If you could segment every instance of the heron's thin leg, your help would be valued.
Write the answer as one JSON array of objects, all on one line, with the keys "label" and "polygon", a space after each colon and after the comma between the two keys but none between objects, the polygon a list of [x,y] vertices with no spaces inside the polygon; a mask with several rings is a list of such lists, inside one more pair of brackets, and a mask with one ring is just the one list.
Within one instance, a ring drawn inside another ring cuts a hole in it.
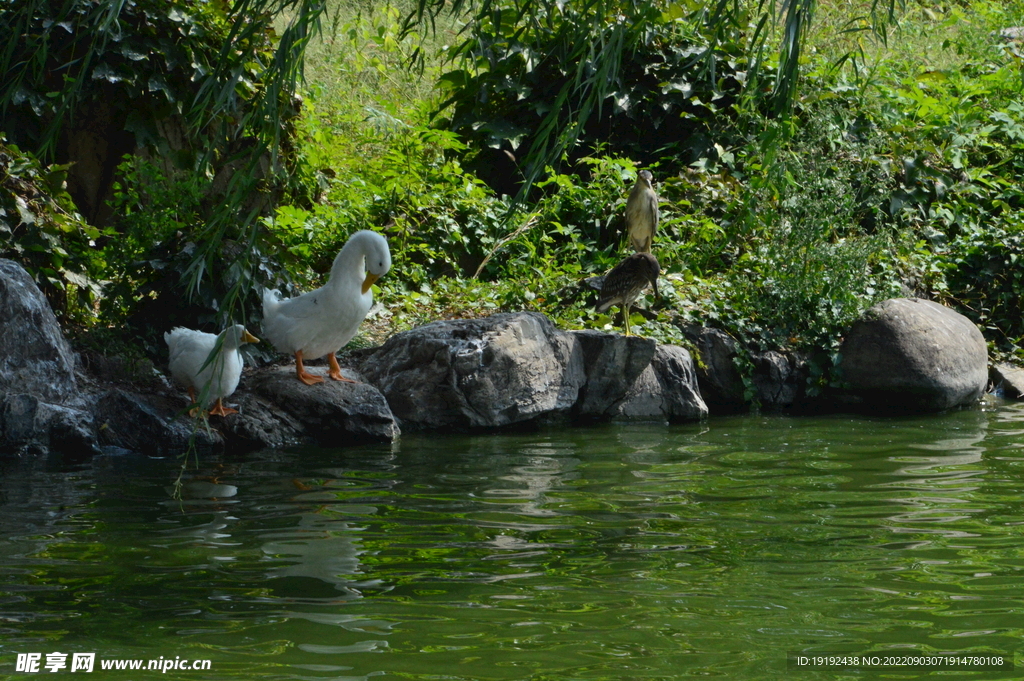
[{"label": "heron's thin leg", "polygon": [[624,319],[625,335],[630,337],[631,333],[630,329],[629,308],[629,303],[623,303],[622,310]]}]

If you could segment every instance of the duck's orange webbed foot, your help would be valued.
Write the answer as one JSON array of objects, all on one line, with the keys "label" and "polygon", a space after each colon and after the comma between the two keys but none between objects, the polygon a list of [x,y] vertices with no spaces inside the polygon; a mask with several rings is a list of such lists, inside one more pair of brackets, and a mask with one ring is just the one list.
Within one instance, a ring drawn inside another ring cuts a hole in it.
[{"label": "duck's orange webbed foot", "polygon": [[188,412],[190,417],[194,418],[200,414],[201,410],[199,406],[196,402],[195,395],[195,391],[194,387],[190,386],[187,389],[190,399],[191,405]]},{"label": "duck's orange webbed foot", "polygon": [[224,417],[230,414],[238,413],[237,410],[223,405],[221,398],[218,398],[214,407],[210,409],[209,414]]},{"label": "duck's orange webbed foot", "polygon": [[328,374],[333,380],[353,383],[357,383],[357,381],[345,377],[341,374],[341,370],[336,357],[335,353],[328,353],[328,361],[330,368]]},{"label": "duck's orange webbed foot", "polygon": [[302,351],[300,350],[295,352],[296,364],[296,371],[298,379],[306,385],[313,385],[324,381],[323,377],[314,375],[307,372],[303,366]]}]

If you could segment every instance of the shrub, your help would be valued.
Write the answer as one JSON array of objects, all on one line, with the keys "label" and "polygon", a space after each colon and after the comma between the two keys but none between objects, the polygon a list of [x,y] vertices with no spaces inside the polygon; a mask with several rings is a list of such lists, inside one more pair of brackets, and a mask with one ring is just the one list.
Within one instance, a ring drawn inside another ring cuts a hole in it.
[{"label": "shrub", "polygon": [[544,163],[554,164],[567,151],[572,161],[595,151],[600,143],[602,153],[633,158],[647,165],[661,158],[679,168],[710,152],[715,141],[713,118],[727,112],[741,90],[743,52],[738,30],[714,46],[695,29],[701,26],[701,12],[675,17],[661,12],[653,3],[561,3],[541,21],[534,21],[507,5],[495,4],[491,13],[477,17],[469,37],[449,53],[459,67],[441,76],[439,83],[447,97],[442,106],[448,128],[461,134],[475,151],[471,166],[500,191],[509,192],[517,187],[508,181],[522,169],[529,184],[541,177]]},{"label": "shrub", "polygon": [[57,315],[67,320],[86,321],[93,313],[92,305],[97,296],[104,263],[94,247],[97,239],[109,233],[88,225],[77,212],[74,204],[66,190],[66,165],[44,166],[34,157],[0,137],[0,257],[16,260],[28,271],[46,296]]}]

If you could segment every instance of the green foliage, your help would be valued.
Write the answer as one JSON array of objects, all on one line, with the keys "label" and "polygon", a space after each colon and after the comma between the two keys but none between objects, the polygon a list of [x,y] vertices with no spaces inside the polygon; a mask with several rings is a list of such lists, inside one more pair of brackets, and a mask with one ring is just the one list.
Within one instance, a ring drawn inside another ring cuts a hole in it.
[{"label": "green foliage", "polygon": [[780,153],[764,182],[756,185],[757,202],[774,209],[753,212],[758,242],[737,261],[745,277],[753,286],[753,307],[759,310],[765,325],[784,337],[801,338],[805,344],[828,347],[866,306],[899,292],[897,280],[877,280],[874,266],[887,257],[891,228],[884,204],[889,181],[887,164],[877,161],[883,143],[877,136],[861,130],[856,114],[840,106],[826,104],[804,112],[807,119],[796,138]]},{"label": "green foliage", "polygon": [[661,202],[661,219],[658,230],[658,256],[664,270],[681,269],[698,276],[729,269],[749,246],[746,235],[745,212],[745,189],[740,179],[725,166],[710,167],[706,164],[698,164],[660,182],[658,191]]},{"label": "green foliage", "polygon": [[[406,24],[410,27],[427,23],[447,11],[453,16],[468,15],[463,41],[450,52],[458,67],[441,80],[451,92],[448,102],[454,104],[454,128],[481,136],[484,143],[517,145],[528,139],[527,153],[520,155],[525,189],[531,188],[548,166],[555,166],[581,141],[616,139],[621,132],[638,144],[653,137],[655,145],[644,152],[659,152],[659,141],[667,140],[676,161],[689,143],[658,136],[659,122],[673,128],[681,118],[710,118],[723,94],[736,95],[739,82],[752,110],[787,115],[798,95],[797,82],[816,0],[748,3],[731,0],[662,3],[597,0],[581,4],[552,0],[420,0]],[[846,27],[847,33],[868,32],[884,41],[904,0],[872,0],[863,20]],[[696,138],[690,156],[698,155],[711,146]],[[776,39],[780,48],[775,62],[767,56]],[[691,97],[696,90],[712,94],[706,98]],[[692,133],[696,128],[683,123],[682,130]],[[630,109],[638,117],[628,122]]]},{"label": "green foliage", "polygon": [[[114,186],[113,211],[116,216],[117,237],[105,242],[104,249],[110,264],[108,272],[109,282],[101,308],[105,322],[123,326],[136,316],[141,308],[154,305],[163,293],[166,297],[178,289],[183,269],[179,261],[176,267],[170,264],[178,259],[187,243],[186,235],[192,233],[201,222],[201,201],[210,181],[200,176],[183,176],[176,181],[166,176],[156,164],[141,159],[126,160],[119,168],[121,179]],[[178,319],[182,305],[172,305],[178,315],[173,313],[154,330],[135,328],[137,335],[141,334],[149,344],[154,346],[160,340],[159,333],[176,324],[184,324],[184,320]],[[155,316],[163,313],[158,310],[154,310]]]},{"label": "green foliage", "polygon": [[[282,229],[272,230],[269,222],[263,224],[255,241],[248,244],[225,238],[219,245],[218,266],[206,274],[190,297],[186,297],[182,284],[190,267],[194,267],[204,228],[204,213],[213,180],[204,176],[178,174],[168,177],[158,164],[137,157],[122,164],[113,197],[116,237],[102,241],[107,280],[101,307],[101,322],[125,328],[152,354],[159,354],[164,349],[162,333],[173,326],[214,329],[223,326],[225,315],[220,303],[256,279],[276,288],[288,284],[288,270],[305,251],[289,248],[295,226],[282,218]],[[243,320],[258,316],[259,296],[245,296],[234,313]]]},{"label": "green foliage", "polygon": [[[878,128],[890,131],[891,159],[897,183],[889,199],[888,211],[908,232],[919,235],[914,276],[979,324],[998,351],[1020,354],[1018,341],[1024,334],[1019,301],[1024,289],[1014,272],[1020,253],[1020,225],[1016,215],[1024,203],[1024,153],[1024,109],[1019,100],[1020,76],[1014,43],[994,38],[996,29],[1024,16],[1024,2],[995,6],[982,3],[965,30],[973,39],[958,38],[949,41],[949,49],[959,55],[964,65],[934,71],[907,57],[878,70],[879,88],[878,108],[870,114]],[[959,9],[951,14],[962,22],[965,18]]]},{"label": "green foliage", "polygon": [[543,21],[532,21],[509,7],[495,7],[492,15],[479,17],[469,38],[448,53],[460,67],[443,75],[439,81],[448,98],[440,108],[451,106],[449,126],[467,138],[474,147],[503,149],[523,157],[528,181],[540,177],[539,159],[550,163],[572,148],[592,149],[600,145],[606,153],[629,156],[647,164],[662,157],[684,165],[708,153],[713,144],[711,123],[718,112],[728,110],[741,89],[743,51],[738,30],[712,48],[708,38],[699,32],[701,11],[683,14],[678,5],[668,15],[651,3],[610,3],[562,4]]},{"label": "green foliage", "polygon": [[[30,0],[4,13],[3,25],[23,39],[9,43],[3,55],[3,79],[0,83],[0,111],[17,126],[18,139],[48,156],[54,153],[61,134],[83,106],[93,103],[120,109],[125,128],[136,135],[138,143],[166,147],[167,142],[156,129],[159,121],[190,106],[200,82],[216,68],[221,43],[228,37],[227,15],[214,3],[182,2],[172,3],[144,0],[120,3],[74,0],[58,3]],[[250,67],[240,74],[239,89],[251,88],[256,75]],[[241,46],[248,52],[268,47],[263,36],[256,45]]]},{"label": "green foliage", "polygon": [[[0,13],[0,29],[6,35],[17,35],[0,54],[0,116],[34,148],[44,154],[67,153],[80,163],[96,160],[74,157],[79,149],[67,141],[95,134],[109,143],[112,156],[92,177],[104,177],[123,153],[141,146],[165,162],[162,181],[171,186],[158,191],[190,193],[199,175],[206,194],[179,238],[182,247],[167,257],[176,266],[165,269],[160,291],[143,291],[177,304],[173,313],[195,302],[197,309],[187,315],[194,320],[206,316],[215,328],[242,314],[241,303],[259,282],[275,278],[262,270],[277,268],[264,254],[276,245],[258,223],[279,196],[304,190],[288,181],[290,121],[295,115],[294,87],[301,73],[303,48],[317,28],[322,3],[306,0],[245,0],[235,3],[182,0],[170,3],[145,0],[63,1],[28,0]],[[279,33],[272,30],[273,21],[287,9],[292,11]],[[131,204],[135,199],[122,193],[114,200]],[[175,314],[153,316],[163,326]]]},{"label": "green foliage", "polygon": [[65,187],[66,165],[43,166],[35,157],[10,144],[0,135],[0,257],[12,259],[24,266],[45,294],[56,312],[67,320],[84,321],[91,315],[92,304],[99,292],[97,280],[102,274],[103,262],[94,249],[95,240],[108,233],[86,224],[77,213]]},{"label": "green foliage", "polygon": [[306,75],[310,82],[315,84],[320,102],[342,117],[354,116],[361,117],[369,106],[401,118],[408,110],[415,110],[435,96],[433,89],[434,67],[425,65],[423,69],[409,69],[409,63],[421,45],[430,39],[415,32],[403,31],[400,10],[391,5],[360,4],[357,9],[343,2],[336,2],[326,10],[326,24],[323,40],[310,46],[306,53]]},{"label": "green foliage", "polygon": [[515,237],[494,260],[493,273],[508,276],[544,275],[548,270],[556,270],[571,276],[584,276],[602,273],[617,262],[615,253],[620,242],[624,208],[624,188],[635,181],[636,175],[632,162],[621,158],[587,157],[580,161],[587,169],[588,181],[582,181],[574,175],[549,173],[549,178],[537,186],[546,194],[537,204],[532,218],[523,223],[530,226]]},{"label": "green foliage", "polygon": [[964,313],[983,328],[987,337],[995,343],[997,349],[1014,354],[1020,359],[1024,359],[1024,260],[1024,221],[1014,213],[985,228],[963,233],[949,246],[949,256],[943,266],[947,291]]},{"label": "green foliage", "polygon": [[[318,115],[314,101],[300,125],[302,140],[309,142],[302,160],[307,168],[331,167],[331,173],[323,175],[322,202],[303,212],[312,269],[323,273],[350,234],[359,229],[372,228],[387,236],[393,253],[394,276],[413,289],[440,276],[472,276],[492,244],[502,237],[509,204],[498,198],[478,179],[464,170],[450,155],[463,147],[453,133],[411,124],[377,110],[370,113],[375,125],[352,127],[349,137],[337,142]],[[282,225],[280,210],[276,223]],[[292,213],[293,222],[300,216]]]}]

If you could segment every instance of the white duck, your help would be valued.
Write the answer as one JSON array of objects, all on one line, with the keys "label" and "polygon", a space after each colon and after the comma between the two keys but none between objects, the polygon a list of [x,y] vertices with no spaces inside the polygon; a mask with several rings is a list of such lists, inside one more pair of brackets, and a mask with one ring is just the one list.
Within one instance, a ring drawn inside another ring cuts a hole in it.
[{"label": "white duck", "polygon": [[222,417],[238,411],[224,406],[221,399],[232,395],[238,385],[244,361],[238,348],[245,343],[255,343],[259,341],[242,326],[235,324],[216,335],[179,327],[163,335],[168,345],[170,358],[169,367],[172,377],[187,388],[191,399],[195,403],[197,390],[201,393],[209,386],[203,407],[216,403],[208,413]]},{"label": "white duck", "polygon": [[263,294],[264,333],[278,351],[295,356],[297,377],[307,385],[323,382],[325,378],[308,373],[303,366],[303,359],[314,359],[327,355],[330,368],[328,374],[333,380],[353,382],[342,376],[335,354],[353,338],[373,302],[371,285],[391,268],[391,256],[385,237],[365,229],[352,235],[334,260],[329,279],[323,287],[283,301],[278,290],[265,290]]}]

